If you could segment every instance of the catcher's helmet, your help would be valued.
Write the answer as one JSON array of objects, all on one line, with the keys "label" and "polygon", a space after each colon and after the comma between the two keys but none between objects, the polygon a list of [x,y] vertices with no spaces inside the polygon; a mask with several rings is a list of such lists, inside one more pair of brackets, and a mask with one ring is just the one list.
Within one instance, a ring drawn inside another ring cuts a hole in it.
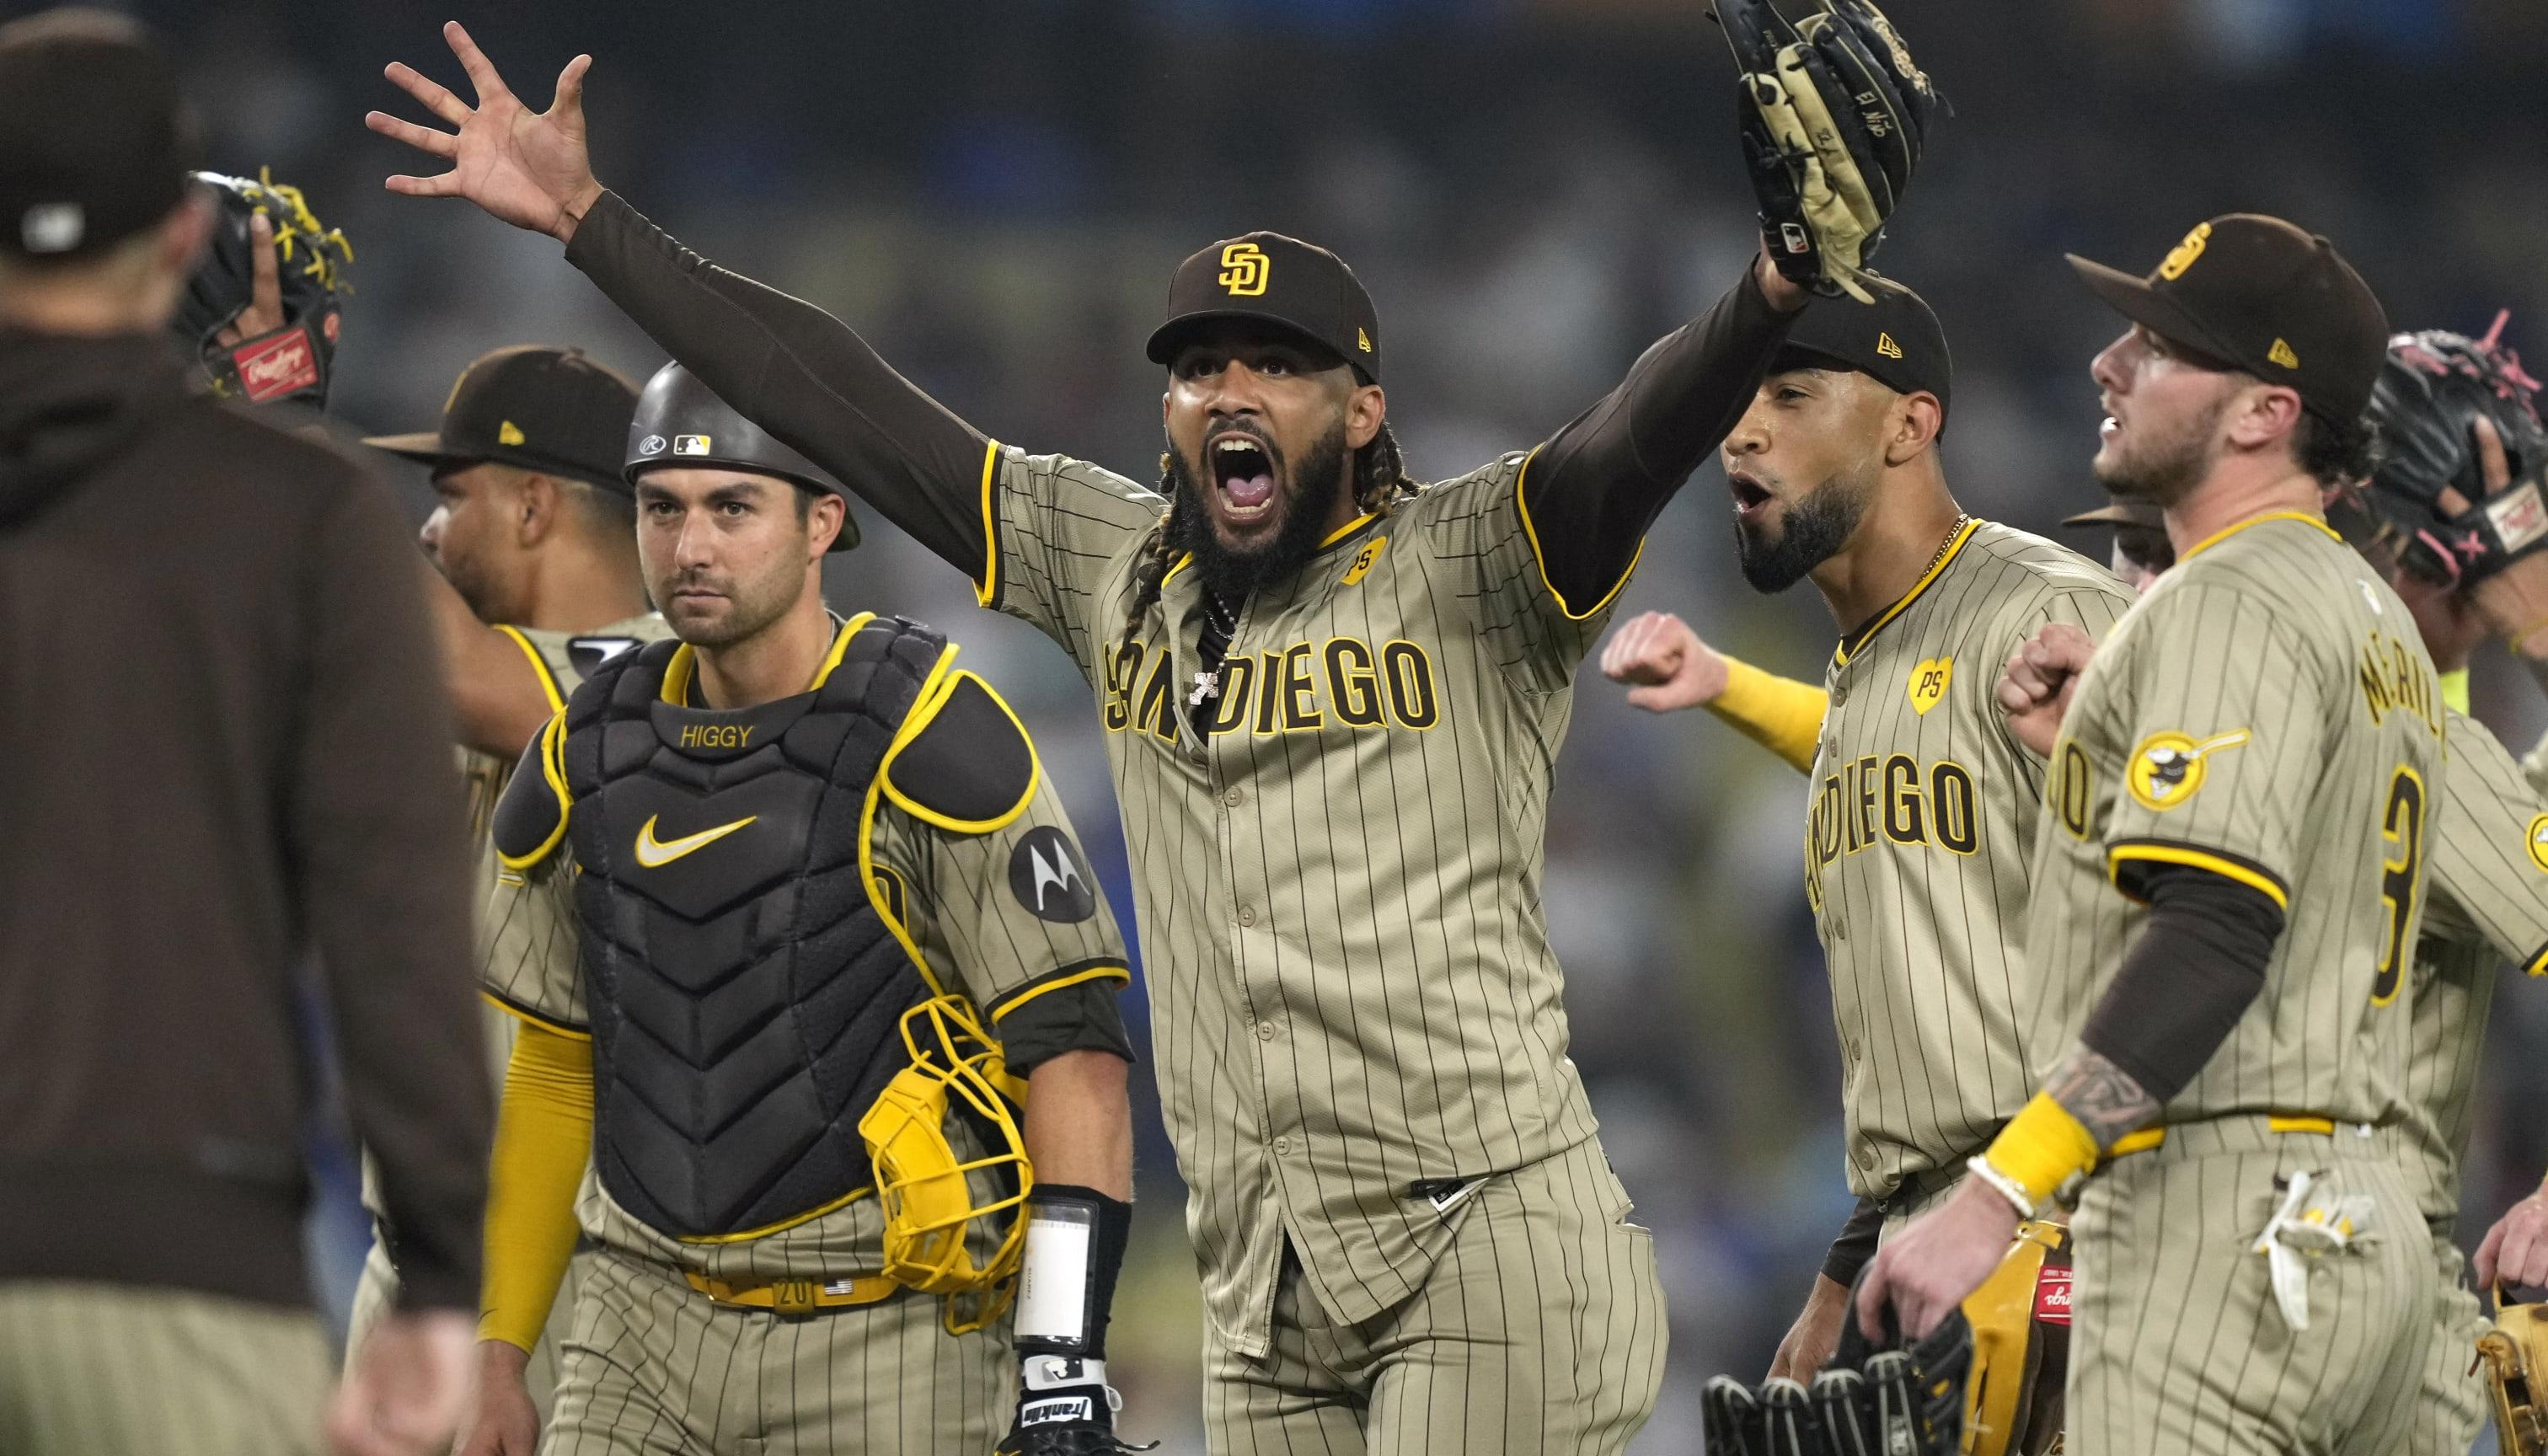
[{"label": "catcher's helmet", "polygon": [[[261,168],[256,180],[204,171],[191,174],[216,202],[217,218],[211,241],[170,325],[219,394],[260,404],[296,398],[323,406],[332,375],[332,357],[340,330],[341,300],[350,292],[343,275],[353,253],[341,230],[323,228],[297,187],[272,182],[269,171]],[[250,219],[261,212],[271,224],[284,324],[274,331],[225,346],[214,339],[251,305],[256,264]]]},{"label": "catcher's helmet", "polygon": [[[667,468],[716,467],[783,479],[802,489],[847,497],[847,490],[820,468],[747,419],[678,362],[661,368],[643,389],[628,433],[623,477],[632,488],[646,471]],[[841,529],[829,549],[836,552],[854,548],[860,540],[854,515],[845,512]]]}]

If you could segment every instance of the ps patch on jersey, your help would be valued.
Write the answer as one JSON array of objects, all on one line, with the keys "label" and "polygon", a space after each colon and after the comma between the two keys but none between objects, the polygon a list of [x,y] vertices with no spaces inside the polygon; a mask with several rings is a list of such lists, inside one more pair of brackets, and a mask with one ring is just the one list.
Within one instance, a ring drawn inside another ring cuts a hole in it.
[{"label": "ps patch on jersey", "polygon": [[2528,853],[2533,864],[2544,872],[2548,872],[2548,814],[2540,814],[2532,819],[2528,827],[2526,840]]},{"label": "ps patch on jersey", "polygon": [[2135,749],[2126,778],[2135,799],[2150,810],[2165,811],[2190,800],[2203,784],[2209,756],[2249,742],[2249,731],[2240,729],[2199,741],[2184,733],[2169,730],[2149,736]]},{"label": "ps patch on jersey", "polygon": [[1011,855],[1008,867],[1008,882],[1018,901],[1040,919],[1058,924],[1079,923],[1094,916],[1097,906],[1093,877],[1073,841],[1057,827],[1041,825],[1020,838]]},{"label": "ps patch on jersey", "polygon": [[1943,699],[1951,682],[1954,666],[1952,659],[1940,658],[1924,660],[1915,664],[1909,676],[1907,686],[1909,699],[1916,714],[1924,716]]}]

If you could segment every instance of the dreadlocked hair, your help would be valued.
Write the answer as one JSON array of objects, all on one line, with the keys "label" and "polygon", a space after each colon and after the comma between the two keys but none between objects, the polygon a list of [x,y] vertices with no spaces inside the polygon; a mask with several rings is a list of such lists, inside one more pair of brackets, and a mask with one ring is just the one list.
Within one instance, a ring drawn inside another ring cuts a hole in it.
[{"label": "dreadlocked hair", "polygon": [[[1136,591],[1115,656],[1120,662],[1134,646],[1146,613],[1157,601],[1175,551],[1187,528],[1178,517],[1180,495],[1175,486],[1172,457],[1164,451],[1160,458],[1160,493],[1170,501],[1168,507],[1141,546],[1135,571]],[[1383,519],[1419,492],[1421,486],[1408,477],[1401,445],[1385,420],[1373,438],[1354,452],[1353,487],[1356,512]]]}]

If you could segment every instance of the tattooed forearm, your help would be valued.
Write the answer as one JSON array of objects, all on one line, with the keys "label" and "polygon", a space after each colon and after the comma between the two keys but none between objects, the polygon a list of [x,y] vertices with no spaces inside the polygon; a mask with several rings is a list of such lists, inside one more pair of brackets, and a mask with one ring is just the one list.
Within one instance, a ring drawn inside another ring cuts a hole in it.
[{"label": "tattooed forearm", "polygon": [[2111,1147],[2119,1138],[2149,1124],[2161,1106],[2131,1074],[2085,1045],[2075,1044],[2047,1079],[2046,1092],[2084,1126],[2102,1149]]}]

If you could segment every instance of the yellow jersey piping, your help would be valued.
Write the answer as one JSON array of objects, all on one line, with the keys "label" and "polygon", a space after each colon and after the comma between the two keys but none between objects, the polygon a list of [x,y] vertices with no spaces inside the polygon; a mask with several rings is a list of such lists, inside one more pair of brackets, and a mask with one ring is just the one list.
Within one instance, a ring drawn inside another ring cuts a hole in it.
[{"label": "yellow jersey piping", "polygon": [[2301,511],[2284,510],[2264,513],[2231,524],[2208,536],[2181,554],[2178,559],[2181,564],[2223,540],[2252,526],[2269,521],[2286,520],[2302,522],[2314,527],[2343,545],[2343,537],[2320,517]]},{"label": "yellow jersey piping", "polygon": [[1641,533],[1631,560],[1617,582],[1592,605],[1581,611],[1575,610],[1549,579],[1544,555],[1527,504],[1524,489],[1530,464],[1535,460],[1539,447],[1535,447],[1525,457],[1514,487],[1515,506],[1544,589],[1569,620],[1581,621],[1597,614],[1623,591],[1641,561],[1645,538]]},{"label": "yellow jersey piping", "polygon": [[1032,985],[1004,1000],[995,1002],[987,1010],[988,1017],[994,1024],[1027,1004],[1047,993],[1096,979],[1115,979],[1129,983],[1131,975],[1128,965],[1112,962],[1092,966]]},{"label": "yellow jersey piping", "polygon": [[562,712],[566,705],[565,696],[552,671],[540,653],[520,630],[510,625],[497,624],[495,629],[509,638],[530,662],[539,681],[552,715]]},{"label": "yellow jersey piping", "polygon": [[2129,843],[2113,847],[2109,853],[2110,880],[2129,898],[2139,899],[2120,886],[2120,870],[2125,862],[2140,862],[2184,865],[2206,869],[2255,889],[2272,899],[2278,908],[2289,913],[2289,892],[2274,878],[2256,868],[2218,854],[2186,846],[2140,843]]},{"label": "yellow jersey piping", "polygon": [[1899,598],[1873,621],[1854,635],[1854,640],[1846,639],[1835,648],[1835,662],[1846,666],[1855,652],[1862,651],[1883,627],[1913,604],[1946,571],[1984,522],[1977,518],[1968,521],[1955,536],[1935,564]]},{"label": "yellow jersey piping", "polygon": [[519,1020],[562,1038],[590,1042],[592,1037],[589,1029],[578,1029],[538,1013],[483,987],[480,992],[481,998],[497,1009]]},{"label": "yellow jersey piping", "polygon": [[1001,447],[996,440],[987,441],[980,485],[980,502],[986,557],[981,577],[976,585],[977,601],[984,607],[993,607],[998,592],[999,553],[993,496]]}]

